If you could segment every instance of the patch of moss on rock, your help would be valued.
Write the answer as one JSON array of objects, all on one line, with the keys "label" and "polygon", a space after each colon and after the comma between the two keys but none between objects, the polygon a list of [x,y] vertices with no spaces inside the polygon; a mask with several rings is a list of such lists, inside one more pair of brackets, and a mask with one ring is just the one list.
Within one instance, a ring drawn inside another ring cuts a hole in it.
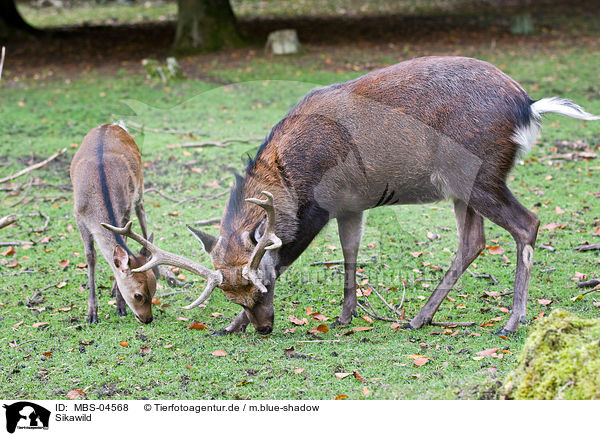
[{"label": "patch of moss on rock", "polygon": [[564,310],[556,309],[545,319],[541,320],[530,334],[519,357],[519,366],[507,376],[503,388],[503,397],[507,399],[600,399],[600,319],[583,319]]}]

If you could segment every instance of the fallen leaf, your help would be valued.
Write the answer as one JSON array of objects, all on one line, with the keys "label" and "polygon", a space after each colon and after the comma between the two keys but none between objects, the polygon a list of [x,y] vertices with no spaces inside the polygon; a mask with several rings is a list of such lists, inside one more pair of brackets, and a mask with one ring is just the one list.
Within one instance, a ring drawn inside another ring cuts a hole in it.
[{"label": "fallen leaf", "polygon": [[359,382],[364,383],[368,383],[368,380],[362,376],[356,371],[353,371],[353,374],[354,376]]},{"label": "fallen leaf", "polygon": [[398,330],[402,327],[402,324],[397,322],[395,322],[390,325],[390,327],[391,329]]},{"label": "fallen leaf", "polygon": [[67,282],[63,281],[61,282],[57,284],[56,283],[56,288],[60,288],[59,289],[64,287],[65,285],[66,287],[66,283]]},{"label": "fallen leaf", "polygon": [[361,391],[365,396],[369,395],[370,393],[369,389],[365,386],[364,386]]},{"label": "fallen leaf", "polygon": [[125,348],[129,347],[129,343],[125,341],[121,341],[120,344],[123,347],[127,347]]},{"label": "fallen leaf", "polygon": [[485,350],[477,352],[476,353],[477,355],[483,357],[496,357],[499,350],[499,348],[490,348]]},{"label": "fallen leaf", "polygon": [[160,305],[162,304],[160,299],[157,297],[153,297],[152,300],[152,304],[155,305]]},{"label": "fallen leaf", "polygon": [[318,312],[316,312],[311,315],[314,320],[324,322],[328,320],[329,320],[329,318]]},{"label": "fallen leaf", "polygon": [[287,329],[284,331],[284,334],[291,333],[292,333],[292,334],[296,332],[296,328],[294,327],[295,328]]},{"label": "fallen leaf", "polygon": [[371,330],[375,327],[369,327],[358,326],[353,328],[353,330],[357,332],[360,331],[366,331]]},{"label": "fallen leaf", "polygon": [[591,234],[595,236],[600,236],[600,227],[597,227],[593,233]]},{"label": "fallen leaf", "polygon": [[428,358],[424,357],[419,357],[421,358],[414,359],[413,362],[416,366],[422,366],[426,364],[429,360]]},{"label": "fallen leaf", "polygon": [[546,230],[550,230],[563,229],[567,226],[567,224],[561,225],[563,224],[554,223],[550,223],[543,226],[542,225],[542,229]]},{"label": "fallen leaf", "polygon": [[509,313],[509,309],[504,307],[499,307],[498,310],[504,313],[508,313],[507,314]]},{"label": "fallen leaf", "polygon": [[313,312],[313,308],[312,307],[308,307],[305,312],[307,314],[305,315],[309,315]]},{"label": "fallen leaf", "polygon": [[70,262],[67,258],[66,260],[62,260],[58,262],[61,267],[63,268],[67,267],[70,263]]},{"label": "fallen leaf", "polygon": [[566,212],[563,210],[558,206],[556,206],[555,209],[555,213],[558,214],[563,214]]},{"label": "fallen leaf", "polygon": [[180,321],[188,321],[188,318],[182,317],[178,317],[177,320]]},{"label": "fallen leaf", "polygon": [[71,400],[86,399],[86,394],[83,390],[79,389],[72,389],[74,390],[70,390],[67,394],[67,397]]},{"label": "fallen leaf", "polygon": [[226,356],[228,353],[224,350],[216,350],[211,353],[213,356],[222,357]]},{"label": "fallen leaf", "polygon": [[49,351],[43,353],[42,352],[43,356],[48,357],[52,357],[53,355],[53,353]]},{"label": "fallen leaf", "polygon": [[537,300],[539,304],[544,306],[548,305],[554,301],[551,299],[537,299]]},{"label": "fallen leaf", "polygon": [[308,320],[305,318],[299,319],[293,315],[289,315],[289,321],[296,325],[303,325],[308,324]]},{"label": "fallen leaf", "polygon": [[19,322],[12,326],[13,329],[15,329],[22,325],[24,322],[23,320]]},{"label": "fallen leaf", "polygon": [[207,327],[204,323],[195,321],[194,321],[186,327],[189,329],[202,330],[207,329]]},{"label": "fallen leaf", "polygon": [[369,316],[365,315],[363,315],[362,318],[363,319],[368,323],[372,324],[373,322],[373,321]]},{"label": "fallen leaf", "polygon": [[15,254],[15,250],[14,250],[13,246],[9,246],[5,251],[1,252],[0,253],[1,255],[6,256],[10,256],[14,254]]},{"label": "fallen leaf", "polygon": [[140,349],[140,353],[143,357],[151,352],[151,348],[149,347],[141,347]]},{"label": "fallen leaf", "polygon": [[340,394],[342,395],[338,395],[333,399],[336,400],[343,400],[347,398],[348,398],[348,396],[344,394]]},{"label": "fallen leaf", "polygon": [[294,374],[299,374],[303,372],[304,370],[304,368],[297,368],[294,370]]},{"label": "fallen leaf", "polygon": [[223,315],[224,314],[217,312],[215,312],[210,315],[213,317],[219,317]]},{"label": "fallen leaf", "polygon": [[307,332],[315,334],[320,333],[327,333],[329,329],[325,324],[321,324]]},{"label": "fallen leaf", "polygon": [[353,374],[354,373],[345,373],[341,372],[339,373],[335,373],[335,375],[338,379],[342,379],[349,376]]},{"label": "fallen leaf", "polygon": [[500,255],[504,254],[504,250],[502,247],[498,246],[494,246],[492,247],[488,247],[488,252],[493,255]]},{"label": "fallen leaf", "polygon": [[32,328],[38,328],[46,326],[50,325],[49,324],[48,322],[38,322],[31,325]]},{"label": "fallen leaf", "polygon": [[410,252],[410,255],[416,258],[417,258],[424,254],[424,252],[423,251],[420,251],[416,252]]}]

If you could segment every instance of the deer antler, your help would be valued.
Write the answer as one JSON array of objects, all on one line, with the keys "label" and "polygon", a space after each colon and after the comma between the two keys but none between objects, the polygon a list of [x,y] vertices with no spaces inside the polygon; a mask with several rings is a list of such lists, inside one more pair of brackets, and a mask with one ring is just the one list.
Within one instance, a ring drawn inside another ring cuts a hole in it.
[{"label": "deer antler", "polygon": [[151,253],[151,257],[150,261],[138,268],[131,271],[136,273],[146,271],[158,265],[170,265],[182,268],[207,279],[207,286],[198,299],[189,305],[184,307],[184,309],[190,309],[196,307],[205,301],[216,287],[220,286],[223,280],[222,272],[211,270],[198,263],[179,255],[174,254],[163,250],[159,248],[140,235],[131,230],[132,223],[130,220],[125,226],[121,228],[110,225],[106,223],[101,223],[102,226],[114,232],[131,238],[139,243]]},{"label": "deer antler", "polygon": [[262,293],[266,293],[267,289],[262,282],[263,277],[260,275],[259,266],[262,259],[267,250],[273,250],[281,247],[282,241],[275,234],[275,212],[273,204],[273,195],[267,191],[261,191],[267,198],[263,200],[255,198],[249,198],[245,201],[258,205],[266,211],[267,219],[267,228],[255,247],[248,263],[242,270],[242,276],[253,283]]}]

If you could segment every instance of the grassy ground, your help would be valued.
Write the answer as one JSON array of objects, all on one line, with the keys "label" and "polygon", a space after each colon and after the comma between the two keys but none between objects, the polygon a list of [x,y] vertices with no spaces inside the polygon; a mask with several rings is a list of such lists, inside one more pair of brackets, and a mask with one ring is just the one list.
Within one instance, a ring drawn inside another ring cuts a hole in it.
[{"label": "grassy ground", "polygon": [[[497,382],[513,367],[529,328],[525,326],[508,339],[492,334],[507,321],[512,297],[496,295],[511,289],[516,259],[515,245],[506,231],[485,222],[489,247],[502,247],[508,260],[486,249],[471,268],[474,273],[494,275],[499,284],[465,274],[435,317],[441,321],[474,321],[476,327],[425,327],[416,331],[393,330],[388,322],[355,319],[351,327],[315,334],[307,332],[322,323],[328,324],[340,313],[342,297],[342,270],[309,265],[313,262],[342,258],[335,225],[329,225],[295,264],[279,279],[276,291],[276,325],[274,333],[262,338],[251,328],[244,334],[225,337],[208,336],[230,321],[239,310],[216,291],[205,307],[188,312],[179,309],[197,296],[204,282],[198,281],[188,292],[158,298],[152,325],[137,324],[132,315],[117,317],[110,296],[110,269],[101,258],[96,282],[101,286],[99,325],[86,325],[87,300],[85,256],[73,217],[68,165],[85,133],[96,124],[119,120],[158,129],[180,129],[189,135],[133,131],[143,153],[146,185],[177,199],[207,197],[224,192],[233,182],[233,170],[242,171],[246,154],[253,155],[261,142],[234,143],[224,148],[181,149],[171,145],[185,142],[232,138],[262,138],[304,93],[316,85],[337,82],[361,75],[366,57],[377,66],[422,53],[409,47],[399,56],[389,51],[367,56],[350,47],[334,60],[341,66],[330,68],[327,53],[315,48],[297,58],[269,59],[260,55],[242,56],[236,64],[192,58],[184,62],[203,62],[202,80],[192,78],[164,85],[147,80],[143,74],[123,71],[103,75],[93,71],[70,75],[44,70],[37,77],[22,79],[11,71],[0,85],[0,130],[3,134],[0,150],[0,176],[9,175],[65,146],[68,153],[46,167],[3,186],[0,215],[42,213],[51,219],[44,230],[44,217],[23,216],[17,224],[0,230],[0,241],[29,240],[35,245],[0,246],[0,397],[45,399],[64,398],[70,389],[84,389],[88,398],[269,399],[332,399],[343,394],[352,399],[427,399],[494,398]],[[549,115],[540,142],[511,175],[510,186],[525,206],[537,212],[544,225],[555,223],[561,227],[542,229],[537,242],[553,246],[556,250],[536,249],[527,316],[531,322],[558,306],[587,317],[598,316],[595,294],[571,301],[579,293],[572,278],[597,275],[600,260],[594,252],[574,252],[573,247],[585,242],[599,243],[593,234],[600,225],[599,161],[569,161],[550,164],[544,157],[573,150],[556,149],[555,141],[585,141],[596,153],[600,139],[600,123],[587,123]],[[452,259],[457,242],[450,202],[379,209],[368,212],[360,258],[376,257],[377,263],[365,263],[361,284],[374,286],[391,304],[402,302],[401,278],[407,282],[404,306],[408,318],[417,313]],[[591,112],[600,113],[599,41],[590,37],[577,43],[556,41],[550,46],[506,44],[494,47],[485,44],[438,49],[438,53],[459,52],[493,62],[525,86],[533,98],[559,95],[571,98]],[[149,223],[160,247],[209,263],[184,224],[221,215],[226,197],[177,203],[150,192],[145,200]],[[369,299],[380,315],[393,316],[373,293]],[[498,357],[480,357],[476,352],[498,347]],[[187,329],[192,320],[205,323],[207,330]],[[308,325],[295,326],[289,316],[307,319]],[[358,372],[366,381],[352,375],[341,379],[334,374]],[[423,366],[414,364],[419,355],[429,359]],[[326,321],[314,320],[314,311],[330,318]],[[158,294],[173,292],[162,282]],[[226,357],[213,356],[214,350],[226,350]],[[354,331],[352,327],[373,327],[369,330]],[[214,83],[235,83],[223,88]],[[217,227],[204,229],[217,235]]]}]

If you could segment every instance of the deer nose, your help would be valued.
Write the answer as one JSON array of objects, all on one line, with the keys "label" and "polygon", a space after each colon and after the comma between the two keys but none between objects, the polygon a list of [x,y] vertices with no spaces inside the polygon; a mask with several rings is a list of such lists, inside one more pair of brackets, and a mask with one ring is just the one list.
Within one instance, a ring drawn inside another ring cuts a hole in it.
[{"label": "deer nose", "polygon": [[264,335],[266,335],[272,332],[273,326],[269,325],[265,326],[256,328],[256,330],[259,334]]},{"label": "deer nose", "polygon": [[144,324],[148,324],[152,322],[153,321],[153,317],[152,316],[146,317],[148,318],[143,318],[139,316],[136,313],[135,317],[138,321],[144,323]]}]

